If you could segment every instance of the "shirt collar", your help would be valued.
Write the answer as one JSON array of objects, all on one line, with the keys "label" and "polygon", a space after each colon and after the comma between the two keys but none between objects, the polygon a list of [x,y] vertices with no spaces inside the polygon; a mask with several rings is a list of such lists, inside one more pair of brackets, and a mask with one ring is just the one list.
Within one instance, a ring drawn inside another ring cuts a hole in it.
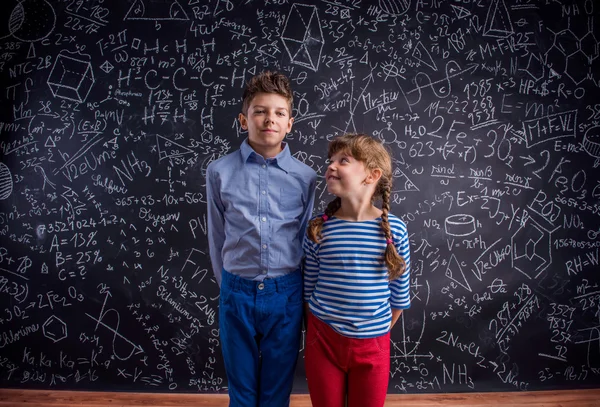
[{"label": "shirt collar", "polygon": [[[284,146],[281,152],[274,157],[270,159],[279,167],[287,173],[290,169],[292,162],[292,158],[289,147],[288,143],[283,142]],[[255,152],[249,144],[247,137],[242,143],[240,149],[242,156],[243,162],[246,163],[251,156],[255,156],[260,162],[266,160],[259,154]]]}]

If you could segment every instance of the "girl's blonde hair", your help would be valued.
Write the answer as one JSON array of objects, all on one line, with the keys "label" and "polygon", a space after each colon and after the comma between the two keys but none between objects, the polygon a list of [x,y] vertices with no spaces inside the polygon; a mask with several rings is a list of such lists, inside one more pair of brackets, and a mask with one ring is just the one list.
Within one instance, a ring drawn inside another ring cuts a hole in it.
[{"label": "girl's blonde hair", "polygon": [[[379,197],[382,201],[381,227],[384,233],[387,243],[385,254],[385,262],[388,269],[388,276],[390,281],[398,278],[406,271],[406,262],[398,253],[393,242],[388,217],[390,206],[390,198],[392,183],[392,166],[390,153],[380,142],[365,134],[347,134],[336,138],[330,142],[328,150],[328,159],[339,152],[345,152],[364,164],[368,172],[380,168],[382,175],[370,200],[374,202]],[[310,220],[307,230],[308,236],[314,243],[320,243],[322,236],[322,227],[326,219],[322,216]],[[337,197],[326,206],[324,215],[329,219],[341,206],[341,199]]]}]

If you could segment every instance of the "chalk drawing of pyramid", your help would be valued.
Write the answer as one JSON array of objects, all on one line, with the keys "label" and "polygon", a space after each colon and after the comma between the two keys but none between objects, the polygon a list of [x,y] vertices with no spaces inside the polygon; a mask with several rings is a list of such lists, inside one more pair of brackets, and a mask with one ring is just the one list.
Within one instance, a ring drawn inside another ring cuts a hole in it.
[{"label": "chalk drawing of pyramid", "polygon": [[513,28],[510,16],[504,0],[493,0],[486,17],[483,35],[498,38],[505,38],[513,33]]},{"label": "chalk drawing of pyramid", "polygon": [[394,178],[393,182],[394,192],[414,192],[419,191],[418,187],[411,181],[405,173],[398,168],[393,170],[393,178]]},{"label": "chalk drawing of pyramid", "polygon": [[172,2],[157,2],[154,0],[136,0],[131,7],[125,16],[123,20],[142,20],[165,21],[182,21],[189,20],[188,16],[177,0],[173,0]]}]

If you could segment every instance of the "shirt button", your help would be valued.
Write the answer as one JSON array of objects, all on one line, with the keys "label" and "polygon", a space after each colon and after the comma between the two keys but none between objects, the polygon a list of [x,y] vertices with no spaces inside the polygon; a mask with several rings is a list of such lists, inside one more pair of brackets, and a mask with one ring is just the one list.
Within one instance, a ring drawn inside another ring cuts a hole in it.
[{"label": "shirt button", "polygon": [[267,245],[265,244],[263,244],[262,247],[263,249],[267,249]]},{"label": "shirt button", "polygon": [[264,288],[264,284],[263,283],[259,283],[258,285],[258,289],[261,290],[265,289]]},{"label": "shirt button", "polygon": [[265,167],[266,169],[266,165],[264,164],[260,166],[264,169]]},{"label": "shirt button", "polygon": [[266,222],[267,220],[267,218],[265,217],[263,217],[261,218],[262,222]]},{"label": "shirt button", "polygon": [[262,273],[263,274],[267,274],[267,270],[263,270]]},{"label": "shirt button", "polygon": [[266,195],[266,191],[264,190],[260,193],[262,193],[262,195]]}]

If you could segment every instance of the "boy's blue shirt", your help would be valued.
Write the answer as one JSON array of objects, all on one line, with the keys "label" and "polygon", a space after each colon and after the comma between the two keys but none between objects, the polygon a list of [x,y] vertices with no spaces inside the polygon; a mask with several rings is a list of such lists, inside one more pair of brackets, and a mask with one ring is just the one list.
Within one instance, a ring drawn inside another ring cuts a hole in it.
[{"label": "boy's blue shirt", "polygon": [[254,151],[246,139],[238,150],[211,163],[207,169],[206,179],[209,251],[215,277],[220,287],[222,269],[250,280],[261,281],[267,278],[275,278],[292,272],[300,267],[303,254],[302,243],[307,224],[311,217],[314,204],[317,175],[313,169],[292,157],[287,142],[277,157],[265,159]]}]

